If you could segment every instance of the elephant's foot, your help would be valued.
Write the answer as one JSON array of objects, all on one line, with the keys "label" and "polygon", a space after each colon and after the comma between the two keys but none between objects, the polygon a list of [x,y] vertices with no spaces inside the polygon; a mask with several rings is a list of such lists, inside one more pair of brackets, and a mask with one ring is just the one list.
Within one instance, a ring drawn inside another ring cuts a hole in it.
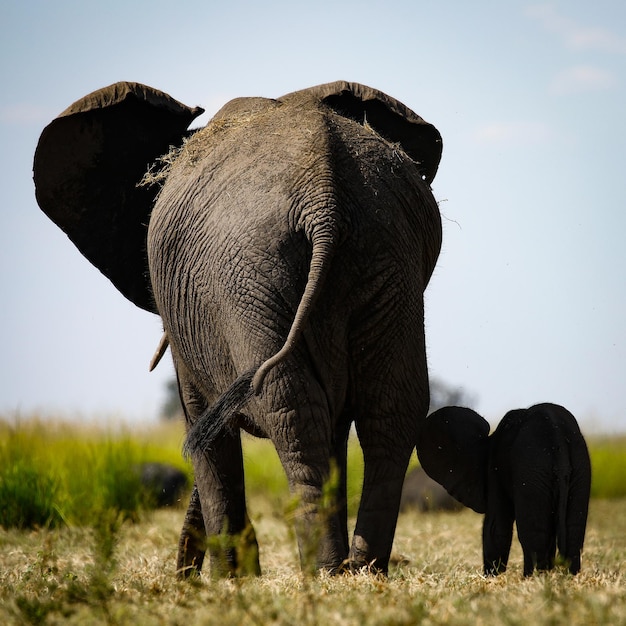
[{"label": "elephant's foot", "polygon": [[388,574],[389,556],[373,556],[370,547],[364,538],[355,534],[348,558],[345,563],[344,570],[350,572],[365,571],[376,575],[381,574],[386,576]]},{"label": "elephant's foot", "polygon": [[569,571],[573,575],[579,574],[581,567],[581,558],[580,553],[572,555],[568,558],[565,558],[565,563]]},{"label": "elephant's foot", "polygon": [[180,580],[187,580],[190,578],[194,578],[200,575],[200,571],[204,560],[204,551],[195,551],[194,557],[190,555],[186,548],[184,548],[178,552],[178,558],[176,562],[176,577]]},{"label": "elephant's foot", "polygon": [[485,577],[494,577],[506,572],[507,566],[507,562],[500,559],[490,561],[485,561],[483,570]]},{"label": "elephant's foot", "polygon": [[236,548],[237,556],[237,561],[236,576],[257,576],[261,575],[261,571],[259,559],[259,550],[255,532],[252,525],[249,522],[245,529],[238,535]]},{"label": "elephant's foot", "polygon": [[208,550],[210,555],[211,578],[219,578],[257,576],[261,574],[258,545],[252,524],[248,524],[241,533],[234,535],[223,533],[209,537],[207,541]]},{"label": "elephant's foot", "polygon": [[308,537],[303,537],[301,533],[298,538],[301,568],[303,572],[311,574],[324,571],[332,575],[342,572],[346,561],[346,555],[345,551],[339,551],[335,543],[332,538],[324,537],[320,537],[318,533],[312,532]]},{"label": "elephant's foot", "polygon": [[177,578],[182,581],[200,575],[205,555],[205,550],[209,550],[211,576],[215,578],[250,576],[260,575],[259,553],[257,541],[253,527],[249,524],[239,535],[229,535],[225,533],[208,537],[198,537],[191,533],[183,533],[180,540],[177,561]]},{"label": "elephant's foot", "polygon": [[196,484],[194,484],[179,541],[176,572],[178,579],[186,579],[200,573],[205,555],[206,545],[206,536],[199,496]]},{"label": "elephant's foot", "polygon": [[201,538],[188,528],[184,528],[180,538],[178,551],[176,572],[178,580],[184,580],[199,575],[204,561],[206,540],[203,533]]}]

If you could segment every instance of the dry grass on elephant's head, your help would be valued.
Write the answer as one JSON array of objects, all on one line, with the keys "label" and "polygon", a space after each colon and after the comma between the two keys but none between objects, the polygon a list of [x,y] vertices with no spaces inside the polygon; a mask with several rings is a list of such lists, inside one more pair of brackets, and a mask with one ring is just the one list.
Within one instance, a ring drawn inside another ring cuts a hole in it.
[{"label": "dry grass on elephant's head", "polygon": [[[170,146],[170,150],[165,154],[159,157],[149,168],[139,183],[140,187],[164,184],[171,172],[174,165],[185,167],[192,167],[201,162],[207,155],[211,149],[213,139],[226,132],[244,128],[257,119],[269,114],[267,109],[251,107],[251,111],[228,114],[227,105],[203,127],[192,131],[188,135],[179,146]],[[261,98],[246,98],[252,102],[257,101],[272,102]],[[232,102],[240,101],[236,99]]]}]

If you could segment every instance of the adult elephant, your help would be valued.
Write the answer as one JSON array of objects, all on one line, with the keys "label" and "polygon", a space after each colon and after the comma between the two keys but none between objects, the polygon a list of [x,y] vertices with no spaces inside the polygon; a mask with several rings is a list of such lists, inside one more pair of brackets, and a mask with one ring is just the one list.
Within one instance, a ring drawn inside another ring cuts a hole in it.
[{"label": "adult elephant", "polygon": [[[201,568],[205,537],[225,533],[232,540],[208,542],[212,569],[221,574],[259,571],[256,541],[246,511],[240,429],[272,440],[300,506],[296,529],[302,560],[313,550],[317,566],[334,572],[345,566],[387,570],[405,472],[429,398],[423,323],[423,296],[442,244],[440,214],[430,189],[441,156],[442,142],[438,131],[398,101],[370,87],[341,81],[294,92],[278,99],[240,98],[227,103],[204,128],[190,134],[186,127],[203,110],[188,108],[159,91],[134,83],[118,83],[80,99],[43,130],[35,157],[34,171],[38,203],[84,253],[135,304],[160,315],[171,347],[188,429],[187,446],[197,477],[179,546],[179,572]],[[363,491],[352,543],[349,549],[345,495],[347,435],[354,421],[365,462]],[[339,470],[336,505],[320,510],[320,499],[334,463]],[[177,146],[150,175],[163,186],[138,186],[148,167],[172,145]]]},{"label": "adult elephant", "polygon": [[557,546],[573,575],[580,570],[590,494],[591,468],[587,446],[574,416],[562,406],[543,402],[527,409],[509,410],[491,436],[488,422],[470,408],[445,406],[427,417],[417,448],[418,456],[425,471],[444,486],[459,501],[480,513],[486,513],[483,526],[483,558],[485,575],[496,575],[506,570],[515,522],[524,557],[523,574],[530,576],[535,569],[548,570],[553,568]]}]

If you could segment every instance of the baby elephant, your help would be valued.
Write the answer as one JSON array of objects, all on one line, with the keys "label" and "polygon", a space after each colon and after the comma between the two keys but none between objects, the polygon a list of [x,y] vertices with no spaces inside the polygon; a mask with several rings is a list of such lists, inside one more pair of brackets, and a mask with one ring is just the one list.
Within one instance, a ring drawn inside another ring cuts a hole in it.
[{"label": "baby elephant", "polygon": [[535,569],[548,570],[553,568],[557,545],[559,553],[566,561],[572,574],[580,571],[590,492],[591,468],[587,446],[574,416],[562,406],[546,403],[508,412],[490,437],[489,423],[472,410],[460,407],[444,407],[428,416],[418,442],[417,451],[421,465],[430,476],[442,484],[451,495],[478,513],[486,513],[483,528],[483,554],[485,575],[496,575],[506,570],[511,545],[514,520],[524,556],[523,576],[530,576]]}]

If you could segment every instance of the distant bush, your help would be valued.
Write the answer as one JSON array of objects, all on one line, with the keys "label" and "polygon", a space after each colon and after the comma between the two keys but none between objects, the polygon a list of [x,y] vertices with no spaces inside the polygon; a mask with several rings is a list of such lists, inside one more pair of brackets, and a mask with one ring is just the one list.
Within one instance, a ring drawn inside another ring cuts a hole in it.
[{"label": "distant bush", "polygon": [[[184,437],[182,424],[171,422],[119,432],[67,423],[34,419],[9,421],[0,419],[0,526],[22,528],[66,524],[94,526],[104,516],[113,514],[121,520],[138,521],[142,511],[154,505],[154,499],[141,484],[140,465],[146,462],[159,462],[181,467],[192,483],[192,468],[184,463],[181,450]],[[287,505],[289,497],[286,477],[271,442],[243,436],[246,489],[248,494],[269,497],[279,506]],[[589,439],[589,446],[592,463],[592,498],[626,498],[626,437]],[[363,459],[356,436],[349,440],[347,493],[349,513],[355,515],[361,491],[363,472]]]},{"label": "distant bush", "polygon": [[78,439],[73,442],[65,442],[59,446],[57,454],[57,472],[61,473],[65,499],[60,505],[67,520],[75,524],[93,524],[95,520],[102,512],[112,510],[118,512],[122,518],[137,521],[139,514],[145,503],[137,466],[142,460],[142,449],[125,435],[121,437],[112,438],[104,437],[102,441],[82,441]]},{"label": "distant bush", "polygon": [[592,468],[592,479],[591,498],[616,498],[626,496],[626,437],[613,437],[592,439],[588,441]]},{"label": "distant bush", "polygon": [[[11,423],[0,420],[0,525],[4,527],[31,528],[38,526],[54,526],[64,523],[79,525],[95,525],[101,517],[114,514],[122,520],[137,521],[142,511],[153,504],[152,496],[141,482],[140,466],[143,462],[170,460],[172,455],[169,450],[157,448],[155,444],[126,432],[113,434],[103,430],[33,419]],[[182,462],[181,454],[177,450],[178,463]]]},{"label": "distant bush", "polygon": [[49,469],[42,464],[38,450],[31,448],[27,437],[23,437],[20,433],[12,432],[8,437],[0,442],[0,527],[32,528],[45,525],[54,526],[62,522],[62,517],[56,505],[58,501],[60,489],[59,481]]}]

